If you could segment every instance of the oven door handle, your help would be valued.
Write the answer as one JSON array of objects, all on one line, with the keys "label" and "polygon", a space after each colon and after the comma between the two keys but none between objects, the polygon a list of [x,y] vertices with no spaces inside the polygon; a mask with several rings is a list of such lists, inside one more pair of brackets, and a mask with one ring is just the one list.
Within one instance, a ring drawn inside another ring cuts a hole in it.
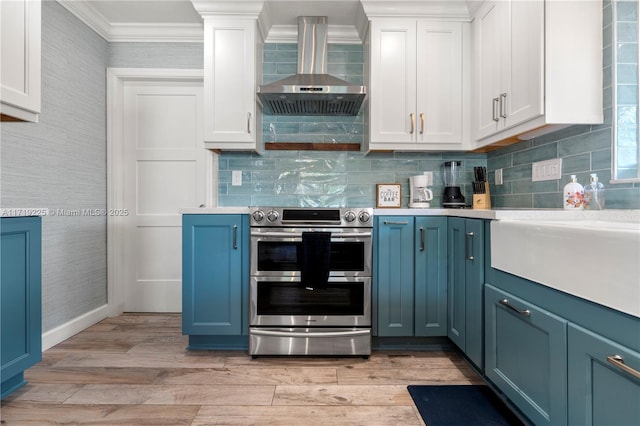
[{"label": "oven door handle", "polygon": [[369,329],[363,330],[338,331],[334,332],[300,332],[278,331],[259,329],[251,329],[249,334],[266,336],[287,337],[312,338],[323,337],[342,337],[359,336],[370,335],[371,331]]},{"label": "oven door handle", "polygon": [[[261,237],[294,238],[302,238],[302,233],[282,232],[277,232],[252,232],[250,237]],[[373,236],[371,232],[359,232],[357,233],[332,233],[331,237],[332,239],[349,238],[354,238],[369,237]]]}]

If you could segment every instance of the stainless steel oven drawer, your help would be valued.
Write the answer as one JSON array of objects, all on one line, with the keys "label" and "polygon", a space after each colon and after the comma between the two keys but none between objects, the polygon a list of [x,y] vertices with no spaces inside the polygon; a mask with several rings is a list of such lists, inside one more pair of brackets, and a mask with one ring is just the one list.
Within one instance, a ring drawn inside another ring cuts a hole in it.
[{"label": "stainless steel oven drawer", "polygon": [[369,356],[371,352],[371,328],[249,328],[249,355],[334,355]]}]

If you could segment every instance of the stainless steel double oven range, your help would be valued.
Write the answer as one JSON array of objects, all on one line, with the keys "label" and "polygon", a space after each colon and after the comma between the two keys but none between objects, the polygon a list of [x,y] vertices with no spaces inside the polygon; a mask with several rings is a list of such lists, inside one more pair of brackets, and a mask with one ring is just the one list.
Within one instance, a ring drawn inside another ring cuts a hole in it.
[{"label": "stainless steel double oven range", "polygon": [[277,208],[252,207],[250,211],[250,328],[249,352],[252,356],[265,355],[340,355],[369,356],[371,349],[372,210],[368,208]]}]

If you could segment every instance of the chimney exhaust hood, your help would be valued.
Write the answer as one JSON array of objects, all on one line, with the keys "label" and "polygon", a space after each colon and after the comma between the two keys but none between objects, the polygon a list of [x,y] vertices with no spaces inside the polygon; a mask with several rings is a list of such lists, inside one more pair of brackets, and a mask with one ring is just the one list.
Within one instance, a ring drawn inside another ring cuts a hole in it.
[{"label": "chimney exhaust hood", "polygon": [[353,84],[327,74],[327,16],[306,17],[301,15],[298,19],[298,51],[297,74],[269,84],[259,86],[257,94],[260,103],[265,114],[280,115],[357,115],[366,96],[366,87]]}]

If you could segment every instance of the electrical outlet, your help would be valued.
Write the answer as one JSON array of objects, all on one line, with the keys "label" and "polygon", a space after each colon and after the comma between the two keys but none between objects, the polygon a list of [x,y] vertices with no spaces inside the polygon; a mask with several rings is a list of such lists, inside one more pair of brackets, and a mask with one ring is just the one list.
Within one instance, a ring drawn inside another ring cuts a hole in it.
[{"label": "electrical outlet", "polygon": [[501,168],[495,170],[495,185],[503,185],[503,169]]},{"label": "electrical outlet", "polygon": [[232,173],[232,186],[241,186],[242,184],[242,171],[238,170],[233,170]]},{"label": "electrical outlet", "polygon": [[557,180],[561,179],[562,167],[562,158],[553,159],[542,161],[532,163],[532,181],[536,181]]}]

